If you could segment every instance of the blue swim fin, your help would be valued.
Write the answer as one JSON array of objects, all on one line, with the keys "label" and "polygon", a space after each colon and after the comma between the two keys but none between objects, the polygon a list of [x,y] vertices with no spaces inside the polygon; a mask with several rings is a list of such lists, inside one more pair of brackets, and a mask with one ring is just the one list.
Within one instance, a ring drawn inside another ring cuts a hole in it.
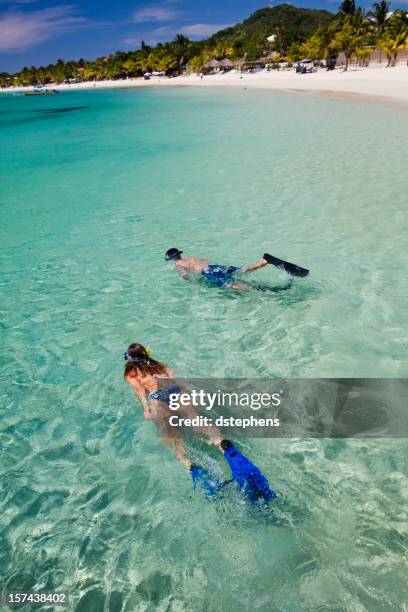
[{"label": "blue swim fin", "polygon": [[197,464],[192,464],[190,468],[193,484],[194,490],[199,486],[204,490],[207,496],[215,497],[222,486],[222,483],[212,476],[206,469],[201,466]]},{"label": "blue swim fin", "polygon": [[264,474],[228,440],[223,440],[220,445],[224,451],[225,457],[231,469],[233,479],[235,480],[245,495],[253,502],[263,499],[266,501],[272,501],[277,497],[275,492],[270,487],[268,481]]}]

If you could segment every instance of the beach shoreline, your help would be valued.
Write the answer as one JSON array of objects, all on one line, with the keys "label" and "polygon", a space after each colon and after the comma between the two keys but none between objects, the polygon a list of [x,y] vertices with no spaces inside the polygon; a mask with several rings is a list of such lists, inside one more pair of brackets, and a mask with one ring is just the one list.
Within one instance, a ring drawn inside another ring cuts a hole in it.
[{"label": "beach shoreline", "polygon": [[[202,80],[196,75],[181,76],[172,78],[160,77],[151,77],[150,81],[139,78],[101,81],[54,85],[47,86],[58,91],[72,91],[86,89],[126,88],[149,87],[180,87],[184,86],[205,87],[237,87],[291,92],[295,94],[321,95],[329,97],[367,101],[372,101],[401,106],[408,107],[408,66],[398,66],[390,68],[383,66],[366,68],[352,68],[345,72],[340,69],[328,72],[322,69],[310,74],[296,74],[294,70],[286,71],[261,71],[257,73],[241,73],[234,71],[230,72],[204,76]],[[18,93],[32,90],[32,87],[12,87],[1,91]]]}]

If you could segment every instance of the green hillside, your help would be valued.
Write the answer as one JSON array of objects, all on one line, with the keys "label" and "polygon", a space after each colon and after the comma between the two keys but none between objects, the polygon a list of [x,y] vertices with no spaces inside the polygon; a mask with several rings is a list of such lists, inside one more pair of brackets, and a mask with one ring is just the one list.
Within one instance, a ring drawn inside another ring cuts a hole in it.
[{"label": "green hillside", "polygon": [[248,19],[234,26],[218,32],[211,37],[209,41],[229,43],[235,44],[239,41],[245,44],[255,43],[264,44],[265,38],[279,30],[281,36],[287,45],[293,42],[302,42],[313,33],[322,25],[327,25],[334,20],[335,15],[325,10],[298,8],[288,4],[282,4],[275,7],[261,9],[252,14]]}]

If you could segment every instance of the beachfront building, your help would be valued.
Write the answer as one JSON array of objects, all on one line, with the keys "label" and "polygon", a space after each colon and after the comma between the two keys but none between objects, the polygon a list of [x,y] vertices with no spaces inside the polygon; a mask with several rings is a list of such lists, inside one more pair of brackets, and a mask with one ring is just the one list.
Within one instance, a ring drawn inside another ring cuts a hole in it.
[{"label": "beachfront building", "polygon": [[234,64],[233,63],[230,59],[226,58],[225,58],[219,61],[219,67],[225,72],[232,70],[234,68]]},{"label": "beachfront building", "polygon": [[217,59],[213,59],[204,64],[203,69],[203,73],[206,74],[215,74],[219,72],[220,70],[220,63]]},{"label": "beachfront building", "polygon": [[228,58],[223,58],[225,59],[219,60],[213,59],[207,62],[203,67],[203,74],[215,74],[221,72],[226,72],[231,70],[236,67],[234,63]]},{"label": "beachfront building", "polygon": [[[388,64],[388,58],[384,50],[372,49],[369,59],[369,64],[384,64],[384,63]],[[408,47],[398,52],[396,60],[395,65],[408,65]]]},{"label": "beachfront building", "polygon": [[[363,48],[366,52],[362,57],[353,57],[349,64],[351,66],[373,66],[371,67],[380,66],[387,66],[390,60],[384,50],[378,49],[372,46],[367,46]],[[395,63],[390,63],[395,66],[408,65],[408,46],[406,48],[398,52]],[[337,57],[337,66],[341,66],[345,64],[346,59],[344,53],[340,52]]]}]

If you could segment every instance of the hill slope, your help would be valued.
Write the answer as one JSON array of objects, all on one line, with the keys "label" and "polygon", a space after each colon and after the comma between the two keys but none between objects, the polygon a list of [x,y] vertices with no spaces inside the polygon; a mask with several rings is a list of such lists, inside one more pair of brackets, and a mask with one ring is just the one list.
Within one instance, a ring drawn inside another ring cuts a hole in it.
[{"label": "hill slope", "polygon": [[279,31],[280,37],[280,43],[284,49],[293,42],[302,42],[314,32],[320,25],[327,25],[334,20],[335,15],[325,10],[318,10],[302,8],[298,8],[288,4],[282,4],[275,7],[261,9],[252,14],[249,18],[234,26],[215,33],[209,40],[218,43],[249,46],[254,45],[263,45],[266,37]]}]

